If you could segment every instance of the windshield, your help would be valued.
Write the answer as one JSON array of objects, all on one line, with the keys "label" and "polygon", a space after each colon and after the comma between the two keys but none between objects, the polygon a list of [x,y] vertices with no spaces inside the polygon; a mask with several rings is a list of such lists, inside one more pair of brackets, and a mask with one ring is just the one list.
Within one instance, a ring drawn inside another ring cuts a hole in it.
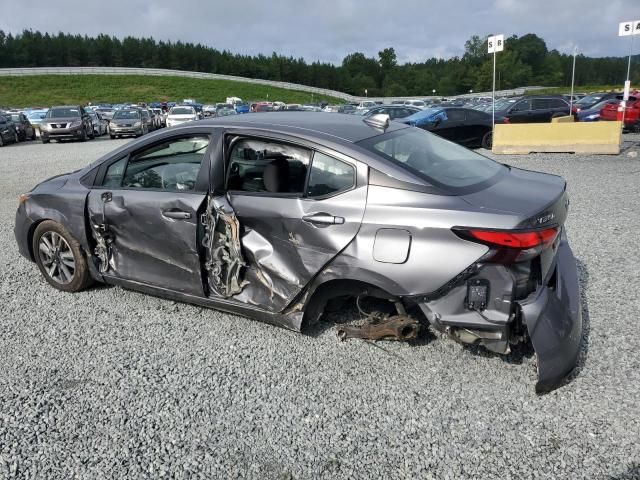
[{"label": "windshield", "polygon": [[363,147],[373,153],[415,174],[435,186],[454,193],[467,193],[470,188],[477,187],[484,183],[489,181],[508,168],[492,160],[451,142],[417,128],[409,128],[373,137],[357,143]]},{"label": "windshield", "polygon": [[46,118],[59,118],[76,117],[80,117],[80,112],[78,108],[70,107],[63,107],[59,108],[53,108],[48,111]]},{"label": "windshield", "polygon": [[121,119],[140,119],[140,113],[134,110],[119,110],[114,113],[113,118],[114,120]]},{"label": "windshield", "polygon": [[171,109],[170,115],[195,115],[195,112],[193,108],[189,107],[175,107]]},{"label": "windshield", "polygon": [[[505,110],[518,101],[521,98],[502,98],[504,99],[497,100],[495,103],[495,109],[496,111]],[[488,109],[492,109],[490,104]]]},{"label": "windshield", "polygon": [[46,117],[46,112],[31,112],[27,114],[27,118],[30,120],[40,120]]}]

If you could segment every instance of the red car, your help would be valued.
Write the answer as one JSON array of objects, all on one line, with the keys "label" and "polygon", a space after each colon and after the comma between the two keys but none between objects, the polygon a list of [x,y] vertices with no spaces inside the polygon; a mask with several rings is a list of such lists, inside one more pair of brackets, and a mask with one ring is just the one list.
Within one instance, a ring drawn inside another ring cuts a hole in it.
[{"label": "red car", "polygon": [[[627,102],[624,117],[624,127],[630,129],[636,129],[640,128],[640,96],[631,95]],[[606,104],[601,110],[599,120],[604,121],[614,121],[618,119],[618,112],[619,102],[623,99],[623,95],[618,95],[616,100]],[[640,92],[633,92],[636,94]]]}]

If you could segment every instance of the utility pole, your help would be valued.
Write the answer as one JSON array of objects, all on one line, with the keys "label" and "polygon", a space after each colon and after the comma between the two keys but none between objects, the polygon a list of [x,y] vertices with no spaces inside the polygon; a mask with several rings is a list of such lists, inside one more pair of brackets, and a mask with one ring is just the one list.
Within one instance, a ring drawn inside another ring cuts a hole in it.
[{"label": "utility pole", "polygon": [[572,76],[571,85],[570,106],[570,110],[569,115],[572,115],[573,109],[573,96],[574,90],[575,72],[576,60],[577,50],[577,46],[574,46],[573,59]]},{"label": "utility pole", "polygon": [[496,80],[496,55],[498,51],[503,51],[504,47],[504,36],[503,34],[488,36],[488,53],[493,53],[493,70],[492,93],[492,129],[496,128],[495,127],[495,102]]}]

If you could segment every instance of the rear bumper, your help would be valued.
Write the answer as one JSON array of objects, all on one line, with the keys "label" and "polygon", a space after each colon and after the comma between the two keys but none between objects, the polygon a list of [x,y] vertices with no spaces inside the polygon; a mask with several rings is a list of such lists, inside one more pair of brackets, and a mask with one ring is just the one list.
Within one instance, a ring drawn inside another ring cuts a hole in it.
[{"label": "rear bumper", "polygon": [[582,314],[579,282],[576,261],[564,233],[556,257],[556,271],[554,284],[540,288],[528,298],[519,302],[521,309],[523,322],[526,326],[537,356],[538,378],[535,392],[542,393],[547,392],[561,385],[565,379],[575,368],[580,349],[582,337]]}]

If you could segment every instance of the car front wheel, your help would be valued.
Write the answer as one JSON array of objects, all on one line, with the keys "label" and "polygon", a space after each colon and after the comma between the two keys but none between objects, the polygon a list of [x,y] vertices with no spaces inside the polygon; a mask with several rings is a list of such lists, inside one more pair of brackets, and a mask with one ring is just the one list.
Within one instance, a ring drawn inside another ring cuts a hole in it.
[{"label": "car front wheel", "polygon": [[492,148],[492,131],[487,131],[483,136],[481,141],[481,145],[483,149],[491,150]]},{"label": "car front wheel", "polygon": [[34,233],[32,246],[36,263],[47,282],[55,288],[67,292],[77,292],[89,286],[92,282],[89,274],[86,260],[83,254],[79,243],[63,226],[56,222],[48,220],[38,225]]}]

